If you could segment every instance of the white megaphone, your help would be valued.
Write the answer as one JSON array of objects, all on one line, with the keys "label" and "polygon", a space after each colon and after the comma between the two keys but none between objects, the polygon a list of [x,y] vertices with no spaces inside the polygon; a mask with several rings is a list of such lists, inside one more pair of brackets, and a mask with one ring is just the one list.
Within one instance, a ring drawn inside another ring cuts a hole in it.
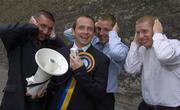
[{"label": "white megaphone", "polygon": [[36,86],[27,86],[27,94],[31,95],[32,97],[36,95],[42,88],[45,89],[46,89],[48,82],[48,78],[49,80],[51,76],[56,75],[54,76],[59,76],[65,74],[67,72],[68,68],[68,64],[66,60],[63,55],[62,55],[58,52],[54,50],[47,48],[43,48],[36,52],[35,57],[36,62],[38,66],[39,66],[37,71],[36,71],[35,75],[32,76],[28,78],[26,78],[28,85],[33,85],[40,84]]}]

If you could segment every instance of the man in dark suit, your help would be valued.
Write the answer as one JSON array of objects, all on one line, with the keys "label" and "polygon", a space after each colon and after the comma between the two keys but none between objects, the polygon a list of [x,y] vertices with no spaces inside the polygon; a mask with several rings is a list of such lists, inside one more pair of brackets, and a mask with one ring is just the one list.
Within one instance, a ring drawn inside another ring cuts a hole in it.
[{"label": "man in dark suit", "polygon": [[4,90],[4,94],[1,105],[0,110],[40,110],[40,107],[42,107],[40,99],[31,99],[36,97],[27,96],[26,93],[26,87],[27,83],[25,79],[28,77],[32,76],[36,72],[38,67],[35,61],[35,54],[40,48],[47,47],[52,48],[65,46],[63,42],[57,38],[50,39],[55,22],[53,15],[49,12],[44,10],[40,10],[35,16],[30,19],[30,23],[20,24],[21,23],[8,24],[0,25],[0,36],[7,51],[8,62],[9,64],[8,78],[7,83]]},{"label": "man in dark suit", "polygon": [[49,107],[47,107],[47,109],[58,110],[67,110],[65,109],[72,110],[98,110],[101,108],[98,104],[98,102],[101,102],[106,95],[107,79],[108,73],[108,69],[109,61],[108,57],[96,49],[91,45],[91,40],[94,35],[95,31],[94,24],[95,26],[94,21],[91,17],[87,16],[81,16],[76,19],[76,20],[73,26],[73,33],[75,37],[75,41],[73,45],[73,48],[77,48],[82,50],[85,52],[80,52],[80,56],[76,55],[70,54],[69,50],[65,49],[66,50],[57,50],[61,53],[68,59],[69,59],[69,53],[70,55],[70,68],[68,72],[64,75],[59,77],[54,77],[49,85],[48,94],[50,96],[48,100],[50,103]]}]

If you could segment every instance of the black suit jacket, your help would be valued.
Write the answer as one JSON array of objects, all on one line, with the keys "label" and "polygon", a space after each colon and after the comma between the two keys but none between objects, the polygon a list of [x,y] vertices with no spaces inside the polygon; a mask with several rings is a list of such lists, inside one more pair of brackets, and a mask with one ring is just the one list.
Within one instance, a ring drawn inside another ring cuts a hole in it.
[{"label": "black suit jacket", "polygon": [[[52,91],[47,94],[52,98],[47,100],[51,102],[50,108],[47,109],[51,109],[54,110],[56,109],[63,92],[66,86],[69,79],[73,77],[74,78],[76,79],[77,83],[70,101],[68,106],[68,110],[95,110],[97,109],[96,104],[97,102],[102,100],[106,94],[107,80],[108,74],[108,70],[109,60],[107,56],[100,52],[92,46],[91,45],[87,51],[88,52],[94,57],[95,61],[95,66],[93,70],[88,73],[87,74],[86,68],[87,67],[83,66],[78,69],[74,71],[71,71],[71,68],[65,75],[58,77],[54,77],[52,80],[52,81],[49,86],[49,91]],[[61,50],[57,50],[64,55],[67,59],[69,62],[69,49],[59,49]]]},{"label": "black suit jacket", "polygon": [[7,83],[4,90],[4,94],[1,105],[0,110],[28,110],[29,107],[24,106],[29,104],[32,102],[28,102],[27,103],[25,94],[26,92],[26,78],[32,76],[36,72],[38,67],[35,61],[35,53],[41,48],[45,47],[52,48],[65,46],[63,42],[62,41],[58,39],[54,40],[46,39],[48,40],[43,41],[41,45],[37,43],[37,38],[39,30],[36,26],[28,23],[23,24],[17,23],[13,23],[15,24],[10,24],[0,25],[0,36],[7,51],[8,62],[9,64],[8,78]]}]

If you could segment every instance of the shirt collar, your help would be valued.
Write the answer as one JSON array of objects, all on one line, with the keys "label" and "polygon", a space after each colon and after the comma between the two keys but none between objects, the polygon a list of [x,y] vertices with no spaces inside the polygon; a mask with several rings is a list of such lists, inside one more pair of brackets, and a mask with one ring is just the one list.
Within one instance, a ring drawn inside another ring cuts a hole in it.
[{"label": "shirt collar", "polygon": [[100,42],[99,38],[96,36],[94,36],[92,40],[93,41],[91,42],[95,44]]},{"label": "shirt collar", "polygon": [[[87,49],[91,46],[91,43],[89,43],[89,44],[79,49],[82,49],[84,52],[88,50]],[[74,48],[78,48],[76,44],[74,42],[73,47]]]}]

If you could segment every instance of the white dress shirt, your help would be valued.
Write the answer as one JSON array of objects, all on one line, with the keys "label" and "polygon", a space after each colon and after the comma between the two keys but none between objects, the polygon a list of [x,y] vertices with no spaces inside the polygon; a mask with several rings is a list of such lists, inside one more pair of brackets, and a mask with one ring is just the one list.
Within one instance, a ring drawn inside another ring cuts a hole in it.
[{"label": "white dress shirt", "polygon": [[[90,43],[85,46],[79,49],[82,49],[85,53],[91,45],[91,43]],[[77,43],[74,43],[72,48],[77,48],[79,47],[75,44]]]},{"label": "white dress shirt", "polygon": [[141,71],[142,68],[142,83],[142,92],[143,98],[147,104],[158,105],[166,106],[175,107],[180,105],[180,41],[173,39],[169,39],[164,35],[160,33],[156,33],[153,37],[153,43],[152,47],[147,49],[143,46],[138,45],[134,42],[131,43],[130,50],[127,57],[125,65],[125,70],[129,73],[136,73]]}]

